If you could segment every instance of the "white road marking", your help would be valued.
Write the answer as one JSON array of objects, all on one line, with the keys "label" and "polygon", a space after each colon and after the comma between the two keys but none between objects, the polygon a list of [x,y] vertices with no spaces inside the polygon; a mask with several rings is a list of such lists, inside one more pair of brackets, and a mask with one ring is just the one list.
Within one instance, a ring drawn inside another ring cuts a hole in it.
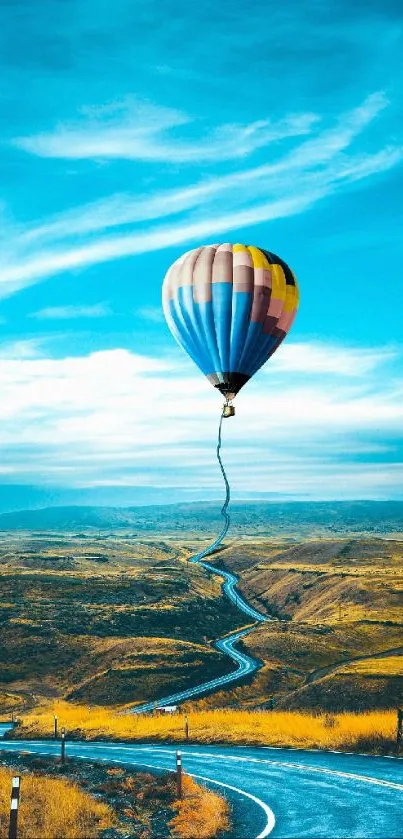
[{"label": "white road marking", "polygon": [[[264,811],[267,821],[263,830],[255,839],[265,839],[272,831],[275,825],[275,817],[273,812],[269,806],[259,798],[248,792],[232,785],[204,776],[190,772],[185,772],[190,776],[227,789],[250,799]],[[151,769],[161,769],[164,771],[169,771],[176,772],[175,768],[169,769],[165,766],[158,766],[141,761],[136,761],[136,765],[145,767]],[[49,755],[49,751],[41,752],[32,749],[35,744],[31,742],[31,749],[25,748],[20,750],[38,754]],[[124,761],[105,757],[96,758],[107,763],[117,763],[121,764]],[[94,759],[89,755],[86,756],[82,755],[72,754],[70,756],[77,759],[88,760]],[[94,744],[109,749],[116,749],[121,747],[113,746],[109,746],[106,744]],[[152,751],[152,749],[144,748],[140,748],[136,751]],[[161,749],[153,751],[163,751]]]},{"label": "white road marking", "polygon": [[266,760],[258,758],[242,757],[232,756],[226,755],[191,752],[185,752],[189,756],[215,759],[218,758],[226,761],[231,760],[231,761],[244,762],[284,767],[306,772],[314,772],[336,776],[376,785],[383,786],[403,791],[403,784],[367,776],[330,769],[323,767],[316,767],[306,764],[301,764],[275,760]]},{"label": "white road marking", "polygon": [[260,806],[265,812],[267,819],[267,823],[263,831],[255,839],[263,839],[271,833],[275,825],[275,817],[273,812],[267,804],[252,794],[226,783],[193,773],[187,772],[191,776],[217,785],[228,789],[234,791],[239,794],[247,797]]}]

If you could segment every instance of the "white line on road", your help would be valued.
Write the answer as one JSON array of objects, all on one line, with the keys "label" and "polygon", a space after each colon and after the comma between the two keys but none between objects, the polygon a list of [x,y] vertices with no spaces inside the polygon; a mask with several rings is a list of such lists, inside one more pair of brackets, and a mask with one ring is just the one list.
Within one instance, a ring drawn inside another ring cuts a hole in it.
[{"label": "white line on road", "polygon": [[260,806],[265,812],[267,819],[267,823],[263,831],[255,839],[265,839],[272,831],[275,825],[275,817],[273,812],[267,804],[252,794],[226,783],[193,773],[187,772],[191,776],[217,785],[228,789],[247,797]]},{"label": "white line on road", "polygon": [[276,760],[267,760],[259,758],[242,757],[219,754],[203,753],[192,752],[186,751],[186,755],[194,757],[210,758],[214,759],[218,758],[227,761],[229,760],[234,761],[268,765],[279,766],[306,772],[314,772],[336,776],[381,786],[389,787],[395,789],[403,791],[403,784],[367,776],[330,769],[323,767],[315,767],[308,764],[301,764]]},{"label": "white line on road", "polygon": [[[232,791],[251,800],[263,810],[266,816],[267,821],[263,830],[255,839],[265,839],[272,831],[275,825],[275,817],[273,812],[269,806],[259,798],[248,792],[233,785],[191,772],[185,772],[190,776],[198,779],[224,788]],[[158,766],[141,761],[135,761],[135,765],[145,767],[150,769],[176,772],[174,769],[169,769],[165,766]],[[127,760],[114,759],[107,757],[95,757],[95,760],[99,760],[108,763],[127,764]],[[41,752],[32,749],[33,744],[31,741],[31,750],[24,744],[25,748],[20,750],[22,751],[49,756],[49,751]],[[94,760],[90,754],[86,756],[72,753],[70,756],[75,759],[88,760]],[[97,744],[109,750],[114,749],[114,751],[120,747],[101,744]],[[136,751],[152,751],[152,749],[146,749],[140,748]],[[161,749],[153,751],[163,751]]]}]

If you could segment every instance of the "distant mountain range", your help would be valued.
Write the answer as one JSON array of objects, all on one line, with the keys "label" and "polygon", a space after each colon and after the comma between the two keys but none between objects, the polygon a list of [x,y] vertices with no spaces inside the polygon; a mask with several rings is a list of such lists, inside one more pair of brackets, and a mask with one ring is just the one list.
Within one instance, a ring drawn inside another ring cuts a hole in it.
[{"label": "distant mountain range", "polygon": [[[163,533],[216,532],[220,525],[220,502],[201,502],[132,507],[76,506],[63,506],[8,512],[0,515],[0,530],[62,531],[66,532],[91,530],[110,531],[129,530],[149,535]],[[273,535],[283,532],[323,530],[334,532],[372,532],[385,533],[403,530],[403,501],[344,501],[322,502],[257,502],[234,502],[231,507],[232,533],[241,532],[247,535]]]}]

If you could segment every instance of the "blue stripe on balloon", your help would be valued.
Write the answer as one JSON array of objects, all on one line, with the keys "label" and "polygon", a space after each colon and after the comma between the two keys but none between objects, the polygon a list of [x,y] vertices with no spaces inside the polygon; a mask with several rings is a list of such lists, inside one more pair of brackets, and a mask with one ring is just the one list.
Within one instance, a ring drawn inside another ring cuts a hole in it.
[{"label": "blue stripe on balloon", "polygon": [[[264,332],[264,324],[260,324],[260,330],[255,339],[250,345],[247,357],[247,362],[246,362],[248,371],[251,371],[253,369],[259,369],[256,367],[257,361],[264,352],[264,349],[269,338],[270,338],[270,334]],[[248,374],[252,375],[251,373]]]},{"label": "blue stripe on balloon", "polygon": [[217,343],[212,302],[211,300],[206,302],[198,303],[194,304],[198,307],[198,311],[204,335],[206,346],[212,361],[212,368],[211,372],[216,372],[219,376],[220,380],[223,381],[223,377],[220,377],[221,363]]},{"label": "blue stripe on balloon", "polygon": [[232,308],[232,297],[233,287],[232,283],[226,282],[217,282],[212,284],[212,304],[216,336],[220,362],[220,369],[226,372],[230,370],[230,346],[231,330]]},{"label": "blue stripe on balloon", "polygon": [[238,372],[238,366],[245,343],[248,332],[249,322],[253,298],[252,292],[242,292],[234,291],[232,298],[232,316],[230,346],[230,365],[228,369],[232,372]]},{"label": "blue stripe on balloon", "polygon": [[177,341],[185,350],[197,365],[199,365],[199,352],[197,347],[196,347],[192,336],[187,329],[183,314],[179,306],[177,301],[171,300],[169,302],[169,310],[165,310],[165,313],[168,324]]},{"label": "blue stripe on balloon", "polygon": [[200,366],[205,375],[215,372],[215,363],[212,357],[207,343],[200,310],[199,304],[194,301],[193,290],[193,286],[182,286],[178,290],[178,303],[189,333],[192,335],[197,357],[196,363]]},{"label": "blue stripe on balloon", "polygon": [[255,351],[250,358],[250,365],[248,371],[250,376],[254,375],[267,360],[272,349],[276,343],[277,339],[276,337],[262,333],[262,337]]},{"label": "blue stripe on balloon", "polygon": [[191,338],[197,353],[199,350],[200,338],[198,324],[194,316],[193,287],[191,286],[178,287],[176,301],[176,308],[178,312],[178,315],[183,323],[183,328]]},{"label": "blue stripe on balloon", "polygon": [[238,367],[236,372],[238,372],[250,375],[249,371],[251,367],[252,360],[256,352],[256,348],[259,344],[263,336],[263,324],[259,322],[249,322],[248,331],[240,359],[238,363]]}]

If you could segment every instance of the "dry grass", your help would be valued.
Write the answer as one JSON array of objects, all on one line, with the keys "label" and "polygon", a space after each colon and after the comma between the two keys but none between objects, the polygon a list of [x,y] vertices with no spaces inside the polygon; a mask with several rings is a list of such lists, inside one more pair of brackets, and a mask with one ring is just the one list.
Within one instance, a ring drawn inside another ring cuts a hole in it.
[{"label": "dry grass", "polygon": [[172,836],[184,839],[212,839],[229,827],[229,806],[225,799],[197,784],[190,777],[183,775],[183,799],[174,803],[178,813],[169,824]]},{"label": "dry grass", "polygon": [[[96,800],[82,791],[74,784],[63,779],[54,779],[24,773],[21,778],[20,804],[18,818],[18,839],[91,839],[98,836],[100,831],[113,825],[115,821],[113,812],[107,805]],[[12,770],[0,768],[0,836],[6,836],[8,832]]]},{"label": "dry grass", "polygon": [[[317,714],[294,711],[265,711],[223,710],[190,712],[189,720],[191,741],[203,743],[225,742],[236,744],[268,745],[289,747],[355,750],[365,749],[375,752],[393,750],[396,726],[396,711],[374,711],[359,713]],[[88,739],[106,738],[130,740],[184,741],[184,718],[183,714],[169,715],[122,715],[118,709],[96,708],[74,705],[63,702],[47,703],[27,714],[17,732],[18,736],[28,737],[51,736],[53,729],[53,715],[57,713],[60,726],[64,725],[70,734]]]},{"label": "dry grass", "polygon": [[24,701],[22,696],[17,693],[9,693],[4,690],[0,690],[0,714],[3,715],[16,711],[22,707]]},{"label": "dry grass", "polygon": [[256,546],[242,545],[243,557],[240,569],[237,549],[228,551],[222,556],[227,568],[240,571],[240,589],[252,604],[282,617],[290,616],[297,621],[334,623],[339,621],[341,607],[343,619],[350,621],[370,620],[401,622],[401,594],[403,587],[403,542],[369,538],[361,534],[355,538],[341,539],[328,538],[305,540],[290,546],[279,546],[274,554],[272,544]]},{"label": "dry grass", "polygon": [[[12,693],[34,694],[43,699],[53,696],[111,706],[161,697],[170,692],[172,677],[180,690],[199,683],[201,671],[207,680],[226,673],[232,666],[226,657],[210,646],[209,641],[239,626],[238,611],[230,605],[224,609],[220,583],[217,578],[210,579],[203,568],[177,558],[182,552],[159,542],[87,539],[61,536],[57,539],[30,540],[10,537],[10,550],[0,558],[1,683]],[[8,710],[8,706],[0,698],[0,709]]]},{"label": "dry grass", "polygon": [[391,655],[392,656],[375,657],[360,661],[352,662],[344,665],[338,669],[338,673],[343,674],[350,674],[364,676],[375,676],[380,678],[385,677],[403,676],[403,656]]}]

